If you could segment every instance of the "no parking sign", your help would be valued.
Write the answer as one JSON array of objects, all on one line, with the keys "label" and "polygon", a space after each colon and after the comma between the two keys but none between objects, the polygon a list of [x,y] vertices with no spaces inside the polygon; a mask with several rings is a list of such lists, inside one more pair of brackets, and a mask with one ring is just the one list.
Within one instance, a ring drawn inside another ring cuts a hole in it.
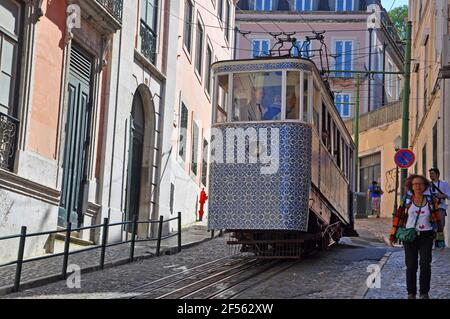
[{"label": "no parking sign", "polygon": [[406,169],[410,167],[414,164],[415,160],[415,154],[411,151],[407,149],[403,149],[398,151],[395,155],[394,159],[396,164],[399,168]]}]

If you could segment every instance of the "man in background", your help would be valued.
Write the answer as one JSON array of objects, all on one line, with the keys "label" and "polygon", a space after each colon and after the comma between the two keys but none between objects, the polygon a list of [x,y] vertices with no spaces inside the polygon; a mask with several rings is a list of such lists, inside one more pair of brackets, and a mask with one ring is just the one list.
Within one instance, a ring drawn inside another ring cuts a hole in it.
[{"label": "man in background", "polygon": [[371,202],[372,215],[376,214],[377,218],[380,218],[380,210],[381,198],[384,192],[382,190],[377,181],[373,181],[371,186],[369,186],[368,193],[367,193],[369,201]]}]

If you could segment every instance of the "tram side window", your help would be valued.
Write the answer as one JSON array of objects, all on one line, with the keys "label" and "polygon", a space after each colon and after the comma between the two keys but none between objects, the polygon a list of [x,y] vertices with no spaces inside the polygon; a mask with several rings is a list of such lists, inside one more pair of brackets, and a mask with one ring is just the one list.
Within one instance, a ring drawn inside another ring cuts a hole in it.
[{"label": "tram side window", "polygon": [[332,119],[329,112],[327,110],[327,131],[328,135],[326,147],[330,154],[332,154],[332,123]]},{"label": "tram side window", "polygon": [[299,109],[300,111],[300,72],[289,71],[291,72],[287,72],[287,78],[286,101],[286,119],[293,120],[299,120],[300,118]]},{"label": "tram side window", "polygon": [[322,105],[322,130],[321,135],[323,144],[326,146],[328,142],[329,135],[327,131],[327,115],[326,106],[323,102]]},{"label": "tram side window", "polygon": [[233,83],[233,121],[272,121],[281,119],[282,87],[282,72],[255,72],[249,73],[234,74]]},{"label": "tram side window", "polygon": [[228,96],[229,86],[228,79],[228,75],[222,75],[218,77],[217,103],[217,115],[216,122],[219,123],[223,123],[227,121],[227,114]]},{"label": "tram side window", "polygon": [[320,97],[320,91],[314,83],[314,92],[313,111],[313,123],[316,130],[319,135],[319,117]]},{"label": "tram side window", "polygon": [[335,152],[338,168],[339,166],[342,171],[342,169],[341,162],[342,164],[341,157],[341,143],[342,143],[340,131],[337,128],[337,134],[335,148]]},{"label": "tram side window", "polygon": [[305,74],[303,82],[303,88],[304,92],[303,99],[303,120],[304,122],[308,122],[309,102],[309,76],[305,73]]},{"label": "tram side window", "polygon": [[348,166],[349,162],[348,153],[348,147],[344,140],[343,144],[344,148],[343,151],[344,149],[344,173],[348,180]]}]

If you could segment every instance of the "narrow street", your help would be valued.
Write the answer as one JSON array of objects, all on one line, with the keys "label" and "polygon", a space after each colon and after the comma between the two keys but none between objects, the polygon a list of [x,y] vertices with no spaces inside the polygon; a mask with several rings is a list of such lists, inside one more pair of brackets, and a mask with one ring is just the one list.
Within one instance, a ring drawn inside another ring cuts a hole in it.
[{"label": "narrow street", "polygon": [[[9,295],[3,298],[36,298],[45,299],[68,298],[97,299],[101,298],[112,299],[120,298],[171,299],[241,298],[248,299],[361,299],[386,298],[401,299],[406,297],[403,258],[403,249],[387,247],[382,238],[389,231],[390,219],[368,219],[357,221],[358,238],[343,238],[340,244],[332,246],[330,250],[325,252],[315,252],[300,261],[284,261],[280,262],[237,257],[229,259],[229,249],[226,244],[228,234],[183,250],[180,254],[152,258],[96,272],[81,275],[81,288],[70,288],[66,280]],[[450,250],[434,251],[432,288],[431,298],[450,298],[450,284],[438,284],[443,275],[447,274],[450,257]],[[368,266],[381,266],[380,288],[367,289],[366,281],[370,273]]]}]

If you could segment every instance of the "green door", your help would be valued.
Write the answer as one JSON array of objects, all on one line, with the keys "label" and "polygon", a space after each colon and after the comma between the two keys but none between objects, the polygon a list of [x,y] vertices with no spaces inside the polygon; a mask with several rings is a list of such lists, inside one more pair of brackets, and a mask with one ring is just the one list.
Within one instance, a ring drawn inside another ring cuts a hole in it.
[{"label": "green door", "polygon": [[83,222],[83,203],[87,180],[86,174],[86,170],[88,143],[88,136],[90,117],[90,102],[91,89],[90,85],[92,68],[92,59],[75,46],[72,47],[69,75],[67,111],[67,123],[65,129],[65,142],[63,166],[63,179],[62,190],[58,222],[58,226],[65,227],[69,221],[74,225],[81,226]]},{"label": "green door", "polygon": [[[131,125],[130,144],[129,157],[128,174],[126,210],[125,211],[126,215],[125,217],[127,221],[132,221],[135,216],[139,216],[139,210],[141,187],[142,165],[144,134],[144,116],[142,99],[138,91],[136,92],[134,97],[131,118]],[[130,224],[127,230],[131,232],[131,226]]]}]

